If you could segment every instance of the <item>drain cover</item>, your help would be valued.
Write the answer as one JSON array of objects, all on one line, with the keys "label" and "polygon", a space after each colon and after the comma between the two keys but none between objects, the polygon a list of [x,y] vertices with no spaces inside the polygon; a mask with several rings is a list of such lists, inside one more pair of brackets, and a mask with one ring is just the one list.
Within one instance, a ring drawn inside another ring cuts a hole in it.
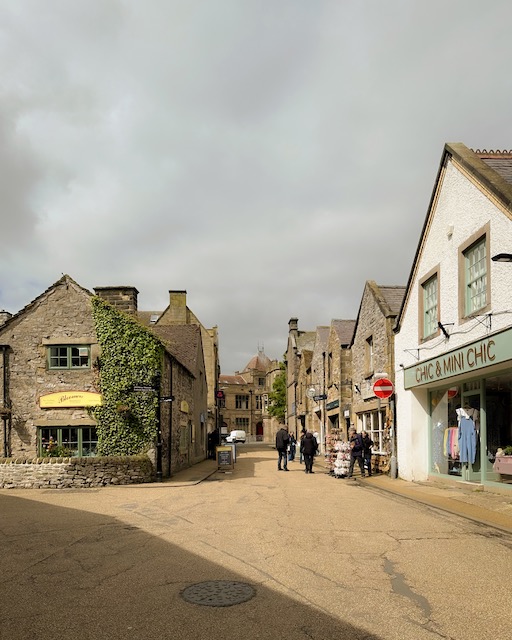
[{"label": "drain cover", "polygon": [[219,607],[226,607],[248,601],[255,595],[256,591],[252,586],[246,583],[231,581],[216,580],[199,583],[186,588],[180,593],[184,600],[190,603],[206,606]]}]

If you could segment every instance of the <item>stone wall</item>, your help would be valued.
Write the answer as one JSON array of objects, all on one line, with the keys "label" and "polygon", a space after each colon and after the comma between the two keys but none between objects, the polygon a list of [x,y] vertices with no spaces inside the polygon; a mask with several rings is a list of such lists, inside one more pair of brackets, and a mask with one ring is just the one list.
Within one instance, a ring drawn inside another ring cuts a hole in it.
[{"label": "stone wall", "polygon": [[150,460],[145,456],[131,456],[124,457],[54,458],[50,457],[29,459],[0,458],[0,487],[5,489],[14,488],[44,489],[53,488],[80,488],[99,487],[109,485],[134,484],[150,482],[154,480],[154,469]]}]

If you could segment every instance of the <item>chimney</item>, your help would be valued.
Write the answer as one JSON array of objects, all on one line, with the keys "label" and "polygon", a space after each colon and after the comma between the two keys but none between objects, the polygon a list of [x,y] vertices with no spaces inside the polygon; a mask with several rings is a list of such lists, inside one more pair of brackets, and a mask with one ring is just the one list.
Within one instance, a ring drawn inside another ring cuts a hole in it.
[{"label": "chimney", "polygon": [[4,310],[1,310],[0,313],[0,326],[1,326],[7,322],[12,316],[13,315],[9,312]]},{"label": "chimney", "polygon": [[133,315],[137,314],[137,297],[139,292],[135,287],[127,286],[94,287],[94,290],[97,295],[111,305],[125,312]]},{"label": "chimney", "polygon": [[291,334],[297,336],[298,332],[298,318],[291,318],[289,321],[289,334]]},{"label": "chimney", "polygon": [[187,294],[186,290],[169,290],[169,309],[171,322],[174,324],[187,324],[188,313],[187,304]]}]

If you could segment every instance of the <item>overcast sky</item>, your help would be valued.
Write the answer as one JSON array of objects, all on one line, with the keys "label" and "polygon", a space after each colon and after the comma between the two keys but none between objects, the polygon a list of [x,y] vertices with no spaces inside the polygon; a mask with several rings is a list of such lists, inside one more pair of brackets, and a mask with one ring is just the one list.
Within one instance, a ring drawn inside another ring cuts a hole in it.
[{"label": "overcast sky", "polygon": [[170,289],[186,289],[188,305],[206,327],[218,326],[222,373],[240,371],[261,346],[269,357],[281,359],[286,348],[289,318],[298,317],[300,330],[312,330],[335,319],[355,319],[366,279],[382,285],[406,285],[445,142],[461,142],[474,149],[512,149],[511,0],[87,0],[0,0],[0,309],[17,312],[66,273],[84,287],[130,285],[139,289],[139,310],[164,310]]}]

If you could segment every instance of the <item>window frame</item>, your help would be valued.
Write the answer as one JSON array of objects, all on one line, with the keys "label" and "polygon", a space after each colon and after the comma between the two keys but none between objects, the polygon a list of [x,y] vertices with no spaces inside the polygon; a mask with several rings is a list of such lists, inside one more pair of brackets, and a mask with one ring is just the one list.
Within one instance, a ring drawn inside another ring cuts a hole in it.
[{"label": "window frame", "polygon": [[[459,279],[459,320],[461,324],[477,316],[485,314],[491,307],[491,279],[490,256],[490,223],[488,223],[475,233],[470,236],[459,248],[458,281]],[[469,309],[469,302],[471,298],[467,295],[472,283],[468,281],[468,253],[477,247],[477,246],[483,243],[485,250],[485,255],[484,259],[485,265],[485,304],[481,307],[477,309]]]},{"label": "window frame", "polygon": [[[46,346],[47,364],[47,369],[50,371],[77,370],[91,369],[91,345],[85,344],[66,344],[54,344]],[[79,354],[80,349],[87,349],[87,364],[83,365],[84,364],[73,365],[73,359],[78,357],[79,361],[83,356]],[[52,359],[62,360],[65,359],[67,363],[66,366],[60,366],[52,365]],[[55,355],[52,355],[52,350],[63,350],[66,349],[66,355],[59,353]],[[73,353],[73,348],[79,352],[75,355]]]},{"label": "window frame", "polygon": [[235,408],[238,409],[249,409],[249,395],[237,394],[235,397]]},{"label": "window frame", "polygon": [[[418,320],[418,326],[419,342],[421,343],[432,339],[436,337],[441,333],[437,323],[440,321],[441,314],[440,307],[440,265],[437,265],[427,273],[419,282],[418,303],[419,303]],[[436,279],[436,305],[437,309],[436,311],[435,330],[431,333],[425,336],[426,320],[426,315],[427,311],[425,303],[426,287],[435,277]]]},{"label": "window frame", "polygon": [[385,408],[369,410],[360,414],[360,423],[363,431],[368,432],[372,441],[374,442],[372,449],[372,454],[386,454],[385,448],[386,434],[386,421]]},{"label": "window frame", "polygon": [[[67,440],[63,439],[63,431],[67,429],[75,429],[77,432],[77,453],[69,457],[97,457],[98,436],[97,427],[93,425],[70,425],[59,426],[50,424],[46,426],[39,426],[37,429],[37,449],[39,457],[43,457],[43,449],[47,448],[43,445],[43,432],[46,430],[55,432],[57,445],[66,447]],[[84,440],[84,431],[88,429],[95,432],[96,438],[89,438]],[[93,453],[84,453],[84,443],[96,445],[90,449],[93,449]],[[49,435],[49,437],[55,437]]]}]

